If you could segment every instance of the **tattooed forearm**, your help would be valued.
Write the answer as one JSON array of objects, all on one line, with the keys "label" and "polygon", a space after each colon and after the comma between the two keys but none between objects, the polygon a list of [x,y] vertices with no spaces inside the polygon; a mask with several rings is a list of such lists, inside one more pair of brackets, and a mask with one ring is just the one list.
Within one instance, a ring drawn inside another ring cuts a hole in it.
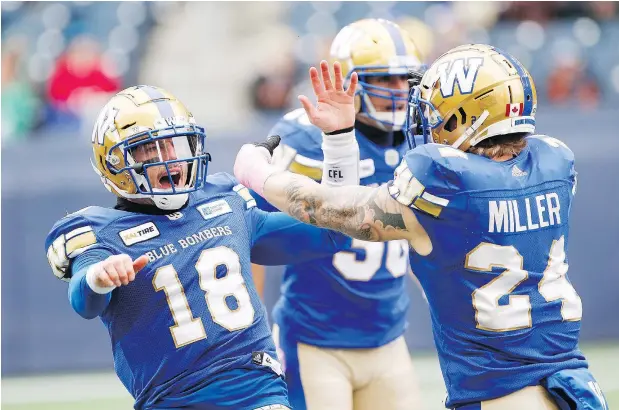
[{"label": "tattooed forearm", "polygon": [[288,208],[287,210],[290,215],[304,222],[317,226],[331,228],[360,239],[369,240],[372,238],[371,228],[363,223],[365,214],[365,210],[361,200],[356,199],[347,202],[341,201],[337,201],[332,192],[324,189],[319,194],[315,189],[311,193],[308,187],[296,181],[285,187],[285,198]]},{"label": "tattooed forearm", "polygon": [[375,188],[359,186],[348,186],[331,188],[318,184],[307,177],[286,172],[272,174],[267,180],[264,187],[265,198],[276,207],[303,222],[317,226],[336,230],[354,238],[369,241],[382,241],[406,239],[418,254],[427,255],[432,251],[432,243],[427,233],[410,209],[391,198],[386,186]]},{"label": "tattooed forearm", "polygon": [[302,221],[317,226],[337,230],[349,236],[359,239],[371,241],[381,241],[406,238],[407,233],[405,219],[402,214],[400,205],[390,198],[386,188],[373,188],[357,186],[330,188],[320,185],[305,177],[288,173],[282,173],[270,177],[265,187],[265,194],[270,202],[281,210]]},{"label": "tattooed forearm", "polygon": [[401,213],[392,213],[385,211],[373,200],[369,208],[373,215],[375,221],[380,222],[386,227],[390,226],[397,229],[406,229],[404,219]]}]

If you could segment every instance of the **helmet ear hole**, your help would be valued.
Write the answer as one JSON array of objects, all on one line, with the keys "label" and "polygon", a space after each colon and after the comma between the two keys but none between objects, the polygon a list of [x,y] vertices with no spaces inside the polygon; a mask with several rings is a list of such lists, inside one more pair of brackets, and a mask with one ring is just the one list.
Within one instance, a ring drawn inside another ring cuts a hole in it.
[{"label": "helmet ear hole", "polygon": [[449,132],[451,132],[455,130],[457,128],[458,124],[457,118],[455,114],[453,114],[447,121],[444,127],[445,130]]},{"label": "helmet ear hole", "polygon": [[100,164],[102,169],[108,169],[103,158],[104,157],[100,155],[98,156]]},{"label": "helmet ear hole", "polygon": [[466,124],[467,117],[466,113],[462,107],[461,106],[458,110],[461,116],[461,123],[462,125]]}]

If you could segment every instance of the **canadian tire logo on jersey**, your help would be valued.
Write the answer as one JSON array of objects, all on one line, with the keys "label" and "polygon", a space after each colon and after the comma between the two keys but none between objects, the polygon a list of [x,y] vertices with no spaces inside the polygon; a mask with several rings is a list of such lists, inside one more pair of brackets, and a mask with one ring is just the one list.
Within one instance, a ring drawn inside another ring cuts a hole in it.
[{"label": "canadian tire logo on jersey", "polygon": [[148,240],[159,236],[160,232],[153,222],[149,222],[144,224],[119,232],[119,234],[123,242],[126,246],[130,246],[134,244]]}]

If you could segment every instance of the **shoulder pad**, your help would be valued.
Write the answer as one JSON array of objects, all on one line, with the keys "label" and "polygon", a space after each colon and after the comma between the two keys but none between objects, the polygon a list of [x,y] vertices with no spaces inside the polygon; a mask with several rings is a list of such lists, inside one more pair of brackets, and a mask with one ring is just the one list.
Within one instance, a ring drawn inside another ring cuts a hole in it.
[{"label": "shoulder pad", "polygon": [[246,205],[246,209],[249,209],[254,207],[257,205],[256,202],[248,188],[241,184],[238,184],[233,187],[233,191],[238,195],[245,201]]},{"label": "shoulder pad", "polygon": [[71,276],[69,267],[72,259],[73,259],[85,251],[99,245],[96,232],[106,226],[112,219],[107,213],[108,209],[97,207],[89,207],[68,215],[57,222],[47,236],[45,246],[48,260],[55,276],[62,280],[69,281]]},{"label": "shoulder pad", "polygon": [[228,193],[239,196],[246,202],[246,209],[248,209],[256,206],[256,202],[248,188],[238,182],[236,178],[229,174],[224,172],[220,172],[218,173],[212,174],[207,177],[207,182],[205,190],[209,196],[220,193]]},{"label": "shoulder pad", "polygon": [[539,167],[552,176],[557,179],[566,178],[573,181],[573,195],[576,191],[576,181],[575,160],[574,153],[565,143],[558,139],[545,135],[534,135],[528,137],[527,140],[530,150],[540,156],[539,163]]},{"label": "shoulder pad", "polygon": [[537,147],[540,142],[546,143],[544,144],[553,149],[553,151],[562,156],[565,160],[570,161],[574,161],[574,154],[570,148],[562,141],[556,138],[551,137],[546,135],[532,135],[527,138],[528,143],[535,147]]},{"label": "shoulder pad", "polygon": [[321,148],[322,136],[321,131],[310,123],[303,108],[287,113],[272,129],[268,135],[279,135],[282,139],[281,143],[274,154],[274,164],[281,164],[282,169],[287,169],[293,172],[305,175],[316,180],[320,180],[322,176],[322,167],[323,153]]},{"label": "shoulder pad", "polygon": [[389,191],[392,197],[404,205],[422,211],[435,217],[439,216],[444,208],[448,206],[451,197],[460,190],[460,180],[452,167],[461,161],[467,161],[469,155],[454,148],[438,144],[426,144],[407,152],[394,174],[394,179],[389,186]]},{"label": "shoulder pad", "polygon": [[224,172],[218,172],[211,174],[207,175],[203,190],[212,195],[223,193],[231,191],[233,187],[239,183],[236,178],[228,173]]}]

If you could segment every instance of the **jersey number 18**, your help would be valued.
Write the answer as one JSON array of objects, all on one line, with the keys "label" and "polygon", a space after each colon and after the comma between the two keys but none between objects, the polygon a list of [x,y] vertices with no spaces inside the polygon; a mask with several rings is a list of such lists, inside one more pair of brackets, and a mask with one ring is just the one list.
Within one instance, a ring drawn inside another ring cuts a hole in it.
[{"label": "jersey number 18", "polygon": [[[231,331],[238,330],[248,327],[253,323],[255,312],[245,283],[241,273],[241,265],[238,254],[228,247],[222,246],[202,251],[195,266],[199,276],[200,287],[205,293],[205,298],[212,320],[221,326]],[[194,318],[177,272],[171,264],[158,268],[153,277],[153,285],[156,291],[162,290],[166,293],[167,302],[176,325],[169,327],[172,337],[177,348],[187,345],[207,337],[201,318]],[[219,279],[216,275],[216,267],[224,264],[227,269],[227,274]],[[229,296],[236,298],[237,308],[233,310],[228,305],[225,299]]]}]

